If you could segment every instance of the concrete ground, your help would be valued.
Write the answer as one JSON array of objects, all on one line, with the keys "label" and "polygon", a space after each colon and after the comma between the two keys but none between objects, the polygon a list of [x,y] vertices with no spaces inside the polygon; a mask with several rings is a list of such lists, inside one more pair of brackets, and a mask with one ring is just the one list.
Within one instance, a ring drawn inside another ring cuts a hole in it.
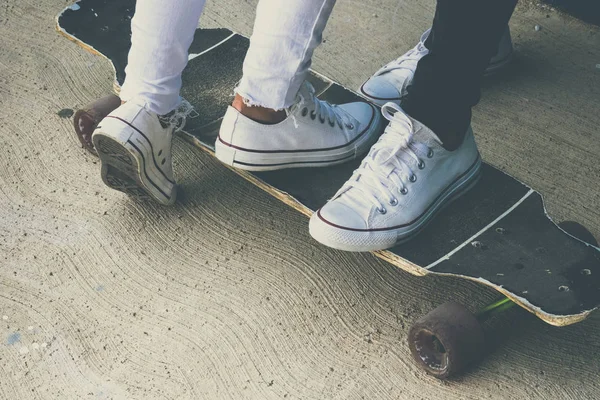
[{"label": "concrete ground", "polygon": [[[54,32],[54,16],[70,2],[63,0],[0,0],[0,365],[0,399],[595,399],[600,398],[600,312],[577,326],[554,328],[517,309],[492,322],[492,332],[499,332],[496,350],[477,368],[457,380],[443,384],[415,368],[404,339],[411,322],[448,298],[478,307],[496,295],[479,285],[454,279],[416,278],[366,254],[347,254],[319,246],[307,235],[307,220],[179,139],[174,146],[177,176],[184,190],[179,203],[171,209],[135,202],[101,184],[98,162],[81,149],[71,127],[72,120],[59,118],[57,110],[79,107],[111,90],[113,76],[109,63],[86,52]],[[473,126],[485,160],[516,176],[544,194],[551,217],[583,222],[600,238],[600,29],[530,3],[522,3],[511,22],[517,57],[510,72],[486,83],[483,100],[474,113]],[[412,47],[433,16],[434,0],[339,0],[314,67],[348,87],[357,87],[373,70]],[[205,26],[224,26],[249,34],[256,0],[212,0],[202,21]]]}]

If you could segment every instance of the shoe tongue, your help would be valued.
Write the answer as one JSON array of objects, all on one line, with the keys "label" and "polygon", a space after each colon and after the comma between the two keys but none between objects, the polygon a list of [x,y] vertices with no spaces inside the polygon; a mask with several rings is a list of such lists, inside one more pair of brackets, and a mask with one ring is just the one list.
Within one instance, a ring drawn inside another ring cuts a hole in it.
[{"label": "shoe tongue", "polygon": [[309,99],[315,95],[315,90],[313,86],[307,81],[305,81],[301,86],[298,92],[298,95],[305,99]]},{"label": "shoe tongue", "polygon": [[439,138],[433,131],[426,126],[420,122],[412,118],[410,118],[413,124],[414,133],[413,136],[413,141],[423,143],[430,147],[434,145],[442,146],[443,142]]},{"label": "shoe tongue", "polygon": [[422,50],[428,50],[426,46],[425,47],[425,42],[426,42],[431,32],[431,28],[430,28],[423,33],[419,41],[418,47]]},{"label": "shoe tongue", "polygon": [[[377,152],[372,158],[375,164],[377,164],[377,169],[383,172],[387,175],[392,172],[394,168],[393,164],[386,161],[389,161],[392,155],[394,149],[391,145],[384,148],[379,149]],[[407,146],[402,146],[405,147]]]},{"label": "shoe tongue", "polygon": [[429,147],[433,147],[442,146],[442,142],[434,132],[418,121],[410,117],[412,124],[412,132],[407,131],[402,133],[395,132],[391,132],[384,134],[389,136],[385,138],[386,146],[379,149],[372,157],[373,161],[377,164],[377,168],[387,176],[395,170],[395,165],[388,161],[394,150],[401,148],[407,148],[410,142],[418,143],[422,143]]},{"label": "shoe tongue", "polygon": [[311,101],[315,96],[315,90],[311,84],[306,80],[300,87],[296,96],[295,102],[288,109],[288,113],[295,114],[299,112],[303,107],[308,107],[311,111],[313,108],[313,104],[312,106]]}]

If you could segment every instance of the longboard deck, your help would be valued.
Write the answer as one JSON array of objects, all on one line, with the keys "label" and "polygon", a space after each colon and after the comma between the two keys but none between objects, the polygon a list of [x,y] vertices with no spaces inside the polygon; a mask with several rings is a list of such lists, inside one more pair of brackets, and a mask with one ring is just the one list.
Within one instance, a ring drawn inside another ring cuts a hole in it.
[{"label": "longboard deck", "polygon": [[[425,229],[410,241],[375,255],[415,275],[440,274],[477,281],[495,289],[549,324],[560,326],[572,324],[583,320],[600,305],[600,250],[567,234],[552,222],[546,214],[541,195],[514,178],[485,163],[480,181],[471,191],[442,210]],[[232,89],[241,77],[243,60],[249,45],[249,39],[225,29],[198,29],[190,53],[190,61],[184,73],[182,95],[195,106],[200,116],[189,121],[183,136],[191,143],[212,154],[220,120],[231,100]],[[57,27],[60,32],[83,47],[110,60],[114,65],[117,89],[124,79],[127,56],[130,46],[130,21],[135,8],[135,0],[83,0],[61,12],[57,19]],[[294,169],[256,173],[234,170],[240,175],[292,207],[309,216],[330,198],[359,165],[360,159],[346,164],[330,168]],[[359,100],[359,95],[314,72],[310,76],[320,98],[337,104]]]}]

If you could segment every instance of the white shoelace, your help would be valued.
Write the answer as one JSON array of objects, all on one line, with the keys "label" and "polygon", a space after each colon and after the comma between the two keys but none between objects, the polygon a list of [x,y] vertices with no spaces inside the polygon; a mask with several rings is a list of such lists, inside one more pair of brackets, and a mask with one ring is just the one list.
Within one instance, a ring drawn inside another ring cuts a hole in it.
[{"label": "white shoelace", "polygon": [[[299,99],[289,112],[293,115],[299,114],[303,117],[310,117],[313,121],[318,117],[320,122],[324,124],[327,121],[332,128],[337,124],[341,129],[344,125],[348,129],[354,129],[354,125],[352,117],[336,105],[332,105],[326,101],[317,98],[314,87],[308,82],[304,83],[306,90],[301,89],[298,95]],[[310,111],[311,107],[314,110]]]},{"label": "white shoelace", "polygon": [[339,193],[341,194],[352,188],[352,199],[362,204],[373,204],[381,214],[385,214],[387,210],[384,201],[393,206],[398,205],[398,196],[407,194],[409,182],[416,182],[417,178],[412,168],[424,169],[426,165],[422,158],[428,158],[433,156],[431,148],[423,143],[413,141],[414,132],[412,122],[404,113],[400,107],[393,103],[387,103],[382,108],[382,114],[390,123],[379,140],[373,147],[361,165],[354,173],[352,177],[342,188]]},{"label": "white shoelace", "polygon": [[176,132],[181,131],[185,126],[188,117],[194,118],[198,116],[198,113],[194,109],[192,105],[186,100],[182,100],[180,104],[176,109],[169,113],[165,115],[158,117],[160,121],[169,126],[173,127],[175,133]]}]

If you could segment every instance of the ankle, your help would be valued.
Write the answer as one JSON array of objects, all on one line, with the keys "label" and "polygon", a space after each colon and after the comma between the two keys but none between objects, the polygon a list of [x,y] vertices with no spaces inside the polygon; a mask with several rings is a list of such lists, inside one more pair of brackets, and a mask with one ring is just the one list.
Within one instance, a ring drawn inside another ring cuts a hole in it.
[{"label": "ankle", "polygon": [[287,115],[285,110],[275,110],[259,106],[251,106],[246,104],[243,97],[236,93],[232,106],[243,115],[257,122],[270,125],[279,123],[286,119]]}]

